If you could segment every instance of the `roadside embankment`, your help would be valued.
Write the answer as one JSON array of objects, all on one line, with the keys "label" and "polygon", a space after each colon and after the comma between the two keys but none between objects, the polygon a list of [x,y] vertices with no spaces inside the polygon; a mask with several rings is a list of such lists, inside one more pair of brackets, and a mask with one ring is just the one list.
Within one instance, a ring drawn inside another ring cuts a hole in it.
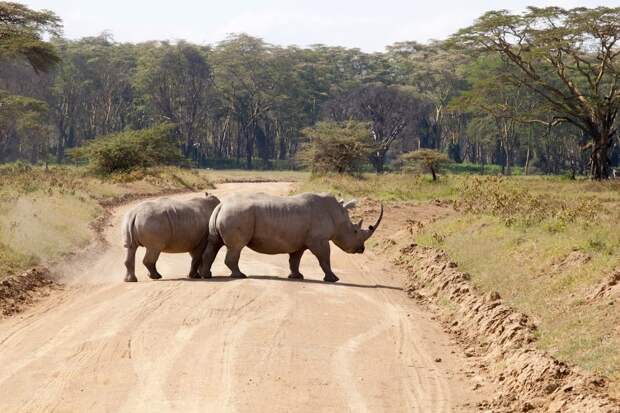
[{"label": "roadside embankment", "polygon": [[[620,394],[620,290],[618,286],[620,236],[616,227],[620,219],[620,194],[617,183],[601,183],[542,177],[513,177],[447,176],[435,184],[421,177],[388,174],[357,179],[346,177],[321,177],[305,183],[303,190],[318,188],[331,191],[342,197],[357,197],[362,205],[370,205],[369,218],[376,212],[377,200],[386,203],[385,225],[369,243],[378,251],[387,255],[407,271],[412,295],[434,306],[457,337],[464,338],[465,348],[478,349],[479,345],[470,340],[481,340],[481,362],[505,392],[500,393],[501,402],[510,404],[506,410],[534,407],[553,408],[564,404],[591,408],[576,402],[608,393],[617,398]],[[519,349],[509,354],[490,348],[488,343]],[[493,335],[509,331],[517,325],[519,330],[509,339]],[[424,260],[429,256],[442,255],[441,263],[432,264]],[[517,366],[512,370],[501,372],[507,365]],[[464,285],[455,273],[464,274]],[[453,289],[467,289],[459,296]],[[561,388],[567,397],[558,397]],[[497,400],[493,407],[502,407]]]}]

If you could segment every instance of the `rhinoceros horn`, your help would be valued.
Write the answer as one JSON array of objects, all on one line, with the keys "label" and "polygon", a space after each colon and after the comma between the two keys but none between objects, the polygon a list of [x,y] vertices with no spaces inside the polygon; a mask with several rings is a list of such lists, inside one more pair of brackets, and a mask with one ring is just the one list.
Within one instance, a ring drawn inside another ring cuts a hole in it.
[{"label": "rhinoceros horn", "polygon": [[378,227],[382,219],[383,215],[383,206],[381,203],[381,208],[379,217],[374,225],[370,225],[368,230],[367,231],[367,239],[371,236],[372,236]]}]

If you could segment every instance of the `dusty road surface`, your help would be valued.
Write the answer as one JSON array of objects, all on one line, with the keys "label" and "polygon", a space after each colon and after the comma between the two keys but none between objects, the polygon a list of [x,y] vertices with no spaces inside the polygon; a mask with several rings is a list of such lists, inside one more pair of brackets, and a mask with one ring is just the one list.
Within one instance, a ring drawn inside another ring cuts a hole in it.
[{"label": "dusty road surface", "polygon": [[[288,257],[260,255],[246,249],[242,254],[241,269],[251,277],[243,280],[231,280],[223,263],[223,248],[214,267],[214,279],[202,282],[184,279],[189,268],[189,255],[162,255],[158,264],[164,280],[150,281],[139,264],[138,283],[124,283],[123,249],[120,245],[120,220],[128,206],[117,209],[105,235],[110,244],[63,270],[68,287],[20,315],[0,322],[0,412],[233,412],[350,412],[439,412],[476,410],[475,405],[488,386],[473,392],[477,379],[464,376],[469,362],[424,310],[406,297],[389,266],[368,255],[348,255],[334,247],[332,254],[333,267],[341,282],[327,285],[313,255],[305,253],[301,268],[306,281],[287,281]],[[224,184],[214,191],[219,197],[233,191],[262,191],[285,195],[291,187],[286,183]]]}]

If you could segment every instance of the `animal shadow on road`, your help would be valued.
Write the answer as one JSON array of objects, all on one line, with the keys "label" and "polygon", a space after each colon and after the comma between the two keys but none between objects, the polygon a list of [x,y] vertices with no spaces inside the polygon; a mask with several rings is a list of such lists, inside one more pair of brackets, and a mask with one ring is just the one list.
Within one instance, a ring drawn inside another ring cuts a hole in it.
[{"label": "animal shadow on road", "polygon": [[[402,291],[403,289],[400,287],[378,284],[365,284],[349,283],[340,281],[335,283],[328,283],[322,280],[310,279],[304,279],[302,280],[279,277],[267,275],[249,275],[246,279],[267,280],[295,283],[293,282],[319,284],[329,286],[359,288],[385,289]],[[171,281],[194,282],[223,282],[242,281],[243,279],[228,277],[230,276],[215,276],[208,279],[191,279],[186,277],[168,278],[164,278],[154,281],[161,282]]]}]

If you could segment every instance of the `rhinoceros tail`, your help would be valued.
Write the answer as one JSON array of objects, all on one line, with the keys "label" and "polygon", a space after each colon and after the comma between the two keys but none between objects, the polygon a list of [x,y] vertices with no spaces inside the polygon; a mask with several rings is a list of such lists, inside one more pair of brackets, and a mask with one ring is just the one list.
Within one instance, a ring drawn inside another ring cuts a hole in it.
[{"label": "rhinoceros tail", "polygon": [[216,240],[221,239],[221,237],[217,228],[217,219],[221,209],[222,204],[221,203],[216,206],[211,215],[209,222],[209,239],[212,240],[210,239]]},{"label": "rhinoceros tail", "polygon": [[135,246],[134,233],[133,229],[135,220],[135,211],[131,211],[125,215],[123,220],[122,227],[122,236],[125,249],[130,247]]}]

